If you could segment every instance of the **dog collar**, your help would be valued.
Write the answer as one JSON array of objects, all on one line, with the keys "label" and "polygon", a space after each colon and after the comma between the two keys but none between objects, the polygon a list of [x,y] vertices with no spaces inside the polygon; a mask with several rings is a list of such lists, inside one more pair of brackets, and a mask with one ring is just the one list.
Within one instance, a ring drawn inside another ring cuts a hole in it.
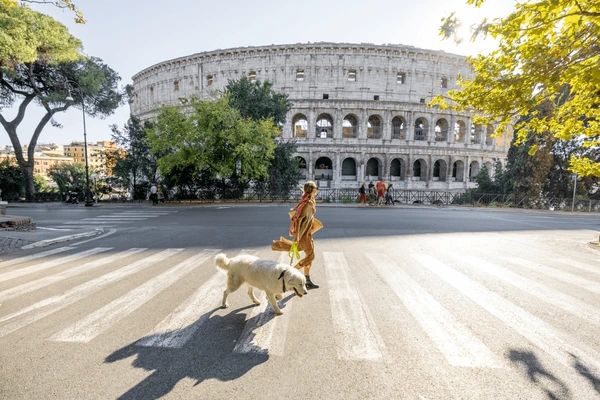
[{"label": "dog collar", "polygon": [[286,271],[287,273],[287,269],[286,269],[282,271],[278,279],[282,279],[282,280],[283,288],[283,293],[287,292],[286,291],[285,282],[285,280],[281,278],[283,278],[285,274]]}]

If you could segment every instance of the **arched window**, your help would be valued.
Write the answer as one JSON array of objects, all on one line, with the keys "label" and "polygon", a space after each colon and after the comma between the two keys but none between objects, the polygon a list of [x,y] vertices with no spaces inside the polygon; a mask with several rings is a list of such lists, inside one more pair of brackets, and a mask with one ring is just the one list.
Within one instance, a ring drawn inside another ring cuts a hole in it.
[{"label": "arched window", "polygon": [[452,172],[452,179],[453,181],[462,182],[464,181],[464,165],[463,161],[458,161],[454,162]]},{"label": "arched window", "polygon": [[406,128],[406,124],[403,118],[398,116],[397,116],[392,119],[392,139],[398,139],[402,140],[406,139],[406,134],[405,132]]},{"label": "arched window", "polygon": [[473,144],[480,144],[481,142],[482,125],[476,124],[478,125],[472,124],[471,126],[470,139],[470,143]]},{"label": "arched window", "polygon": [[427,140],[427,124],[426,120],[422,118],[418,118],[415,122],[415,135],[414,140]]},{"label": "arched window", "polygon": [[413,165],[413,180],[420,180],[422,172],[421,167],[421,162],[420,160],[416,160]]},{"label": "arched window", "polygon": [[344,119],[342,125],[343,137],[346,138],[357,138],[358,136],[358,126],[357,119],[355,116],[351,115],[347,115]]},{"label": "arched window", "polygon": [[367,138],[376,139],[380,139],[382,134],[382,128],[381,119],[378,115],[373,115],[369,117],[367,124]]},{"label": "arched window", "polygon": [[466,125],[462,120],[461,122],[460,120],[455,123],[454,128],[454,141],[457,143],[464,143],[466,130]]},{"label": "arched window", "polygon": [[297,114],[293,119],[292,121],[293,131],[293,136],[296,137],[307,137],[308,131],[308,121],[305,116],[301,114]]},{"label": "arched window", "polygon": [[314,171],[315,175],[314,180],[331,180],[333,176],[332,162],[330,158],[326,157],[321,157],[316,160],[315,165],[315,169]]},{"label": "arched window", "polygon": [[379,161],[375,158],[370,158],[367,163],[366,174],[366,178],[369,179],[379,179]]},{"label": "arched window", "polygon": [[352,181],[356,180],[356,163],[354,159],[350,158],[346,158],[342,163],[342,180],[347,180],[345,181],[352,180]]},{"label": "arched window", "polygon": [[322,114],[317,118],[316,127],[316,138],[333,138],[333,120],[331,116],[327,114]]},{"label": "arched window", "polygon": [[440,119],[436,122],[435,131],[435,141],[438,142],[447,141],[448,129],[448,122],[444,119]]},{"label": "arched window", "polygon": [[404,180],[405,171],[404,170],[403,165],[404,161],[400,159],[395,159],[391,161],[390,170],[390,176],[392,180]]},{"label": "arched window", "polygon": [[469,180],[474,182],[479,173],[480,169],[479,163],[476,161],[472,161],[469,167]]},{"label": "arched window", "polygon": [[488,145],[492,145],[494,141],[493,137],[492,136],[494,132],[494,127],[491,125],[487,125],[486,130],[486,135],[485,144]]}]

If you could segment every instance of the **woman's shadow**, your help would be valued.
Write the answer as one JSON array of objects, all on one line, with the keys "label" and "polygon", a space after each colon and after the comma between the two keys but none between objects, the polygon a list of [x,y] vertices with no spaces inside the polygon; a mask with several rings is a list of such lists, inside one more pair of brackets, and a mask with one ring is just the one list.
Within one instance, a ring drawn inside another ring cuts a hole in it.
[{"label": "woman's shadow", "polygon": [[[263,349],[242,354],[233,351],[246,324],[257,322],[256,326],[260,327],[274,317],[274,313],[259,313],[247,322],[244,311],[254,306],[248,306],[230,312],[223,316],[213,315],[220,307],[214,309],[197,319],[204,321],[199,328],[193,324],[173,333],[188,336],[189,332],[181,332],[187,330],[194,331],[187,343],[181,348],[151,347],[140,346],[141,342],[153,338],[149,337],[142,338],[114,352],[105,359],[105,363],[112,363],[133,356],[137,356],[132,365],[137,368],[142,368],[153,373],[118,398],[121,399],[157,399],[169,393],[178,382],[185,378],[196,379],[196,385],[210,378],[226,381],[233,380],[242,376],[253,368],[267,361],[269,357],[268,352]],[[288,301],[288,297],[279,304]]]}]

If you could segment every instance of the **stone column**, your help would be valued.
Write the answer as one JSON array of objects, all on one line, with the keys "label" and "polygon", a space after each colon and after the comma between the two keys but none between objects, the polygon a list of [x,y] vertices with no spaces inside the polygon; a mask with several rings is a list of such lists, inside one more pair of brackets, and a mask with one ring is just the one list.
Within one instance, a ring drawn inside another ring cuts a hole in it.
[{"label": "stone column", "polygon": [[305,180],[313,180],[314,178],[314,162],[317,161],[313,159],[313,155],[312,150],[309,150],[308,156],[307,159],[307,179]]},{"label": "stone column", "polygon": [[332,177],[334,185],[332,186],[335,188],[339,188],[341,185],[341,178],[342,174],[341,165],[340,154],[339,150],[335,152],[334,172]]},{"label": "stone column", "polygon": [[343,116],[342,111],[340,108],[336,108],[336,110],[333,117],[334,121],[334,128],[333,135],[334,139],[342,139],[342,130]]},{"label": "stone column", "polygon": [[450,118],[448,130],[448,143],[451,144],[455,143],[454,130],[455,125],[456,121],[456,118],[453,114]]},{"label": "stone column", "polygon": [[406,138],[407,141],[414,141],[414,112],[410,111],[407,116]]},{"label": "stone column", "polygon": [[309,110],[308,117],[307,115],[308,121],[308,130],[307,139],[313,139],[317,137],[316,134],[316,117],[314,107],[310,107]]},{"label": "stone column", "polygon": [[367,126],[368,118],[366,114],[366,111],[363,107],[360,111],[360,117],[359,115],[360,120],[358,121],[359,129],[359,139],[366,139],[367,137]]}]

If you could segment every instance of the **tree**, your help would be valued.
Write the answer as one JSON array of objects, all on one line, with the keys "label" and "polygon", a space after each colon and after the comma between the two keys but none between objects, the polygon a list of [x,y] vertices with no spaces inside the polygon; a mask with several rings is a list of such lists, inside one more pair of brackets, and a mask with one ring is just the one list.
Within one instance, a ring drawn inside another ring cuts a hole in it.
[{"label": "tree", "polygon": [[81,42],[70,34],[65,26],[52,18],[48,16],[34,11],[25,6],[12,5],[3,0],[0,3],[0,75],[20,64],[27,63],[32,63],[39,59],[48,62],[61,62],[74,61],[82,57],[80,52],[82,47]]},{"label": "tree", "polygon": [[282,142],[278,143],[274,153],[274,157],[268,170],[269,177],[265,180],[261,180],[256,183],[256,189],[261,192],[268,191],[273,196],[279,196],[286,198],[294,188],[296,188],[301,177],[299,162],[294,156],[296,149],[296,143],[292,141],[290,142]]},{"label": "tree", "polygon": [[[68,63],[52,64],[42,61],[32,63],[20,64],[13,69],[0,75],[0,123],[7,132],[13,146],[18,164],[25,178],[26,198],[30,200],[34,191],[33,176],[34,152],[38,139],[47,123],[51,121],[58,126],[52,118],[55,114],[66,110],[70,107],[85,108],[86,115],[103,117],[109,115],[123,103],[123,93],[116,87],[120,79],[118,74],[99,59],[91,57]],[[17,130],[19,125],[23,120],[28,106],[34,101],[43,107],[46,111],[33,132],[28,148],[27,160],[23,154]],[[19,99],[18,114],[9,122],[1,113],[3,108],[12,106]],[[74,100],[67,100],[71,96]]]},{"label": "tree", "polygon": [[[123,128],[123,130],[119,130],[117,125],[111,125],[112,135],[112,139],[126,152],[123,154],[119,152],[107,153],[108,160],[116,165],[112,169],[113,175],[121,179],[133,192],[133,199],[141,199],[145,198],[145,194],[148,183],[154,180],[158,169],[157,158],[152,152],[147,137],[146,129],[152,129],[152,124],[147,121],[143,127],[140,121],[135,117],[131,115],[130,119]],[[141,189],[138,189],[140,183],[142,183]]]},{"label": "tree", "polygon": [[54,165],[48,169],[48,175],[56,182],[60,192],[82,192],[86,186],[85,164],[81,163],[77,163],[75,164],[62,164]]},{"label": "tree", "polygon": [[[506,17],[482,22],[474,31],[474,38],[479,34],[488,35],[499,40],[499,48],[487,55],[478,55],[467,59],[474,69],[475,77],[470,80],[459,79],[461,90],[448,91],[449,102],[442,96],[437,97],[429,104],[461,111],[473,110],[479,113],[474,119],[475,123],[499,122],[496,133],[501,133],[509,125],[520,117],[526,116],[538,106],[548,101],[557,105],[551,116],[541,112],[518,122],[515,127],[519,134],[517,144],[526,141],[532,135],[545,135],[549,132],[558,139],[568,140],[581,136],[587,138],[584,144],[588,149],[600,145],[600,70],[598,66],[598,55],[600,51],[600,4],[595,0],[534,0],[515,4],[515,11]],[[600,176],[600,160],[585,153],[571,156],[569,170],[584,176]],[[441,30],[442,36],[453,37],[461,23],[452,13],[443,23]],[[469,5],[479,6],[486,0],[466,0]]]},{"label": "tree", "polygon": [[230,106],[239,110],[242,117],[249,118],[256,120],[272,118],[275,124],[284,124],[287,111],[291,108],[292,104],[288,99],[288,95],[276,92],[272,90],[272,83],[265,81],[261,84],[260,81],[251,81],[245,76],[238,81],[229,80],[225,90]]},{"label": "tree", "polygon": [[253,179],[266,178],[269,163],[273,156],[275,145],[274,138],[280,129],[270,120],[261,120],[257,121],[242,117],[237,109],[230,107],[228,98],[225,96],[215,101],[201,101],[194,97],[188,100],[182,100],[182,106],[162,108],[159,112],[156,125],[147,134],[153,152],[165,154],[158,161],[160,171],[163,176],[167,176],[176,171],[192,169],[191,175],[196,176],[206,170],[212,178],[219,177],[224,184],[229,180],[246,182]]},{"label": "tree", "polygon": [[21,170],[16,166],[10,164],[8,160],[0,161],[0,189],[2,192],[0,196],[5,199],[12,199],[10,200],[18,199],[23,188],[24,179]]}]

